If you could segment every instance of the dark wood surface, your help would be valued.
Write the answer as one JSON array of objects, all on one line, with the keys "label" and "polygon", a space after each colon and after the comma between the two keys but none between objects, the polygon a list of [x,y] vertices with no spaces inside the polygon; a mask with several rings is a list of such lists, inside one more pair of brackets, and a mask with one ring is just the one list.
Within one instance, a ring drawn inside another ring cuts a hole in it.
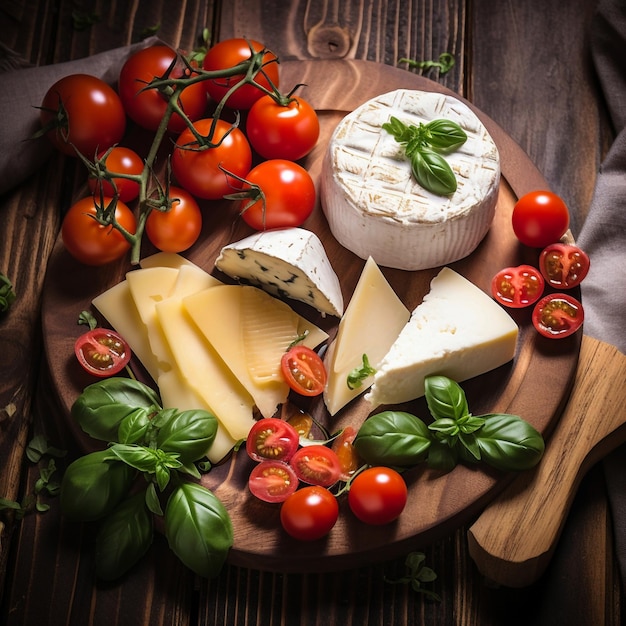
[{"label": "dark wood surface", "polygon": [[[234,0],[229,2],[146,3],[0,2],[1,42],[30,64],[41,65],[75,59],[140,40],[150,28],[160,25],[157,36],[174,46],[192,48],[202,27],[209,26],[215,40],[241,34],[263,41],[285,60],[344,57],[395,65],[398,58],[431,59],[446,51],[455,55],[456,65],[447,75],[426,74],[474,103],[506,131],[526,151],[553,190],[565,197],[574,215],[572,230],[576,233],[589,205],[599,162],[611,138],[590,62],[588,43],[590,22],[595,3],[586,0],[497,3],[486,0],[461,1],[299,2]],[[2,516],[0,524],[0,569],[2,595],[0,624],[276,624],[280,623],[377,624],[620,624],[621,603],[601,468],[596,465],[582,482],[552,563],[537,583],[525,589],[496,588],[482,577],[468,554],[465,526],[432,544],[420,546],[439,579],[429,587],[443,597],[440,603],[431,602],[403,585],[391,585],[383,580],[404,575],[403,558],[335,574],[275,574],[229,565],[217,580],[197,581],[172,555],[160,536],[144,561],[121,582],[105,586],[93,581],[93,527],[68,524],[60,518],[53,498],[50,512],[29,514],[20,522]],[[42,353],[40,309],[45,269],[58,233],[62,212],[83,180],[81,169],[69,160],[53,158],[26,183],[0,197],[0,267],[13,278],[20,298],[0,326],[0,496],[18,500],[32,489],[39,470],[25,460],[24,447],[34,433],[44,432],[51,442],[72,452],[75,444],[65,429],[55,427],[59,410]],[[72,10],[98,14],[99,21],[82,31],[72,23]]]}]

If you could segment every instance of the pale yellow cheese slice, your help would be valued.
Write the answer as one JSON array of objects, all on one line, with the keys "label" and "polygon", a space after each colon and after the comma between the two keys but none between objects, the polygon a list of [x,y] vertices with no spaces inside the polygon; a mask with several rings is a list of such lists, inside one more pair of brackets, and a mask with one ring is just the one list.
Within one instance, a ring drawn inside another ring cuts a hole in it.
[{"label": "pale yellow cheese slice", "polygon": [[158,252],[154,254],[140,259],[140,268],[165,267],[171,267],[169,268],[179,269],[184,266],[189,265],[197,267],[194,263],[179,254],[164,252]]}]

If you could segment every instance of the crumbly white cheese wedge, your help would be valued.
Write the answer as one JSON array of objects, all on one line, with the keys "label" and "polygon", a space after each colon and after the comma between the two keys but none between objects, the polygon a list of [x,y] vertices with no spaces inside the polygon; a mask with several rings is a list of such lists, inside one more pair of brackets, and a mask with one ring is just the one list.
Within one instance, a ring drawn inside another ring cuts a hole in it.
[{"label": "crumbly white cheese wedge", "polygon": [[518,333],[518,327],[505,310],[474,284],[449,268],[443,268],[431,283],[431,289],[422,302],[413,312],[410,319],[381,363],[374,377],[374,383],[366,397],[374,407],[384,404],[395,404],[421,397],[424,393],[424,378],[434,374],[444,375],[458,382],[472,378],[505,364],[514,357]]},{"label": "crumbly white cheese wedge", "polygon": [[[493,219],[499,189],[500,165],[497,147],[481,121],[466,105],[456,98],[442,94],[408,90],[396,90],[370,100],[345,117],[333,132],[323,163],[321,181],[321,203],[334,237],[345,247],[363,259],[372,256],[379,265],[407,270],[417,270],[442,266],[469,255],[485,236]],[[381,126],[393,116],[410,126],[442,118],[456,122],[465,130],[468,139],[460,148],[444,155],[457,177],[457,190],[450,196],[438,196],[422,188],[412,176],[410,163],[404,154],[404,148]]]},{"label": "crumbly white cheese wedge", "polygon": [[342,293],[338,278],[331,265],[321,241],[313,232],[300,228],[287,228],[259,232],[224,247],[216,262],[216,267],[228,275],[236,279],[243,279],[276,296],[290,298],[304,302],[324,314],[329,314],[341,317],[344,309]]}]

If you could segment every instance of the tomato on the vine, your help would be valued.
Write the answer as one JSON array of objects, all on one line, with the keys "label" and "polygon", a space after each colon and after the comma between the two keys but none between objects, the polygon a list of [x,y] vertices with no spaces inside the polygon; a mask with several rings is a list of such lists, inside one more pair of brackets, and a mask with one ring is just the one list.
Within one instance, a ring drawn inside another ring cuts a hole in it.
[{"label": "tomato on the vine", "polygon": [[589,270],[590,264],[589,256],[577,246],[570,244],[555,243],[548,246],[542,251],[539,257],[539,267],[542,274],[549,285],[557,289],[570,289],[579,285],[586,276]]},{"label": "tomato on the vine", "polygon": [[115,331],[103,328],[95,328],[83,334],[76,340],[74,348],[75,354],[80,364],[88,373],[100,377],[112,376],[120,372],[129,362],[131,355],[131,351],[127,342]]},{"label": "tomato on the vine", "polygon": [[515,308],[525,307],[535,303],[542,295],[545,285],[543,277],[537,269],[529,265],[522,265],[515,267],[503,268],[493,277],[491,286],[494,299],[504,306]]},{"label": "tomato on the vine", "polygon": [[283,376],[290,388],[300,395],[309,396],[317,396],[323,392],[327,381],[327,375],[323,361],[315,351],[303,345],[295,345],[282,355],[281,362],[281,371]]},{"label": "tomato on the vine", "polygon": [[[242,183],[228,173],[244,179],[250,170],[252,162],[252,151],[243,131],[220,119],[215,122],[215,129],[211,138],[211,143],[214,147],[201,147],[189,128],[185,129],[178,138],[171,157],[172,171],[179,184],[196,197],[206,199],[221,199],[227,194],[233,192],[233,188],[240,188]],[[204,137],[209,137],[213,121],[210,117],[195,121],[194,127],[198,133]]]},{"label": "tomato on the vine", "polygon": [[309,173],[303,167],[291,161],[282,159],[273,159],[262,162],[253,168],[244,179],[248,182],[243,184],[242,190],[250,189],[253,184],[259,187],[264,197],[257,200],[243,199],[240,204],[242,218],[248,225],[257,230],[264,230],[300,226],[311,214],[314,208],[316,196],[315,185]]},{"label": "tomato on the vine", "polygon": [[281,507],[280,514],[281,523],[284,529],[288,534],[296,539],[304,541],[312,541],[326,536],[336,523],[339,513],[339,508],[335,496],[326,489],[318,486],[309,486],[297,490],[285,500]]},{"label": "tomato on the vine", "polygon": [[196,199],[184,189],[176,187],[169,187],[169,198],[173,200],[171,207],[167,212],[156,209],[151,210],[146,220],[145,228],[147,236],[154,246],[160,250],[166,252],[178,253],[188,249],[198,240],[202,227],[202,214]]},{"label": "tomato on the vine", "polygon": [[[128,115],[133,121],[143,128],[154,131],[158,128],[164,116],[167,106],[168,97],[156,88],[145,88],[153,79],[167,76],[172,79],[186,77],[190,72],[175,51],[164,45],[156,45],[141,50],[132,55],[124,64],[120,72],[118,87],[121,100]],[[179,96],[179,105],[186,116],[192,121],[198,120],[204,115],[207,105],[206,89],[199,81],[184,87]],[[167,128],[170,132],[181,133],[187,126],[185,121],[178,113],[173,113],[168,122]],[[173,67],[168,76],[168,70],[174,62]]]},{"label": "tomato on the vine", "polygon": [[565,233],[569,225],[569,211],[563,200],[557,195],[549,191],[533,191],[522,196],[514,206],[512,214],[512,224],[514,232],[520,242],[530,247],[541,248],[558,241]]},{"label": "tomato on the vine", "polygon": [[[265,46],[257,41],[240,38],[233,38],[219,42],[208,49],[203,62],[203,69],[208,71],[227,70],[251,58],[251,48],[256,53],[263,51]],[[261,69],[253,81],[267,90],[272,90],[272,84],[278,88],[279,82],[279,74],[277,58],[272,52],[266,51],[263,56]],[[256,100],[263,96],[264,92],[253,84],[245,84],[240,87],[228,97],[226,105],[233,109],[249,109]],[[244,77],[244,73],[235,76],[208,79],[203,82],[205,88],[213,100],[220,102],[226,95],[230,89]]]},{"label": "tomato on the vine", "polygon": [[[113,174],[134,175],[141,175],[144,166],[143,161],[134,150],[121,146],[115,146],[99,154],[97,159],[104,159],[107,170]],[[113,180],[120,200],[126,203],[138,198],[140,187],[138,182],[124,177],[114,176]],[[111,182],[91,177],[87,181],[92,194],[99,195],[101,189],[105,196],[111,197],[115,194],[115,190]]]},{"label": "tomato on the vine", "polygon": [[328,487],[336,483],[340,476],[341,472],[341,467],[339,459],[336,453],[329,447],[319,444],[315,444],[302,447],[296,451],[290,459],[290,463],[299,479],[304,483]]},{"label": "tomato on the vine", "polygon": [[584,319],[584,311],[582,305],[579,301],[568,294],[562,293],[555,293],[544,296],[535,306],[532,316],[533,325],[540,334],[549,338],[564,338],[573,334],[582,326]]},{"label": "tomato on the vine", "polygon": [[246,439],[246,450],[249,456],[255,461],[272,460],[289,461],[299,446],[299,436],[296,430],[287,422],[278,418],[269,417],[258,420],[251,428]]},{"label": "tomato on the vine", "polygon": [[295,161],[309,154],[316,144],[320,133],[320,126],[317,114],[311,105],[301,97],[292,97],[286,105],[280,104],[272,96],[264,95],[252,105],[248,114],[246,125],[246,133],[252,147],[265,159],[285,159]]},{"label": "tomato on the vine", "polygon": [[397,519],[405,508],[408,495],[407,486],[402,476],[396,470],[386,467],[376,467],[367,468],[352,480],[348,494],[348,501],[350,508],[356,517],[365,523],[375,525],[381,525],[389,523]]},{"label": "tomato on the vine", "polygon": [[121,101],[117,93],[106,83],[97,77],[85,74],[72,74],[62,78],[52,85],[44,96],[40,110],[40,120],[44,129],[48,129],[46,134],[58,150],[68,155],[76,156],[76,150],[91,160],[98,152],[104,151],[121,140],[126,128],[126,115]]},{"label": "tomato on the vine", "polygon": [[296,491],[299,483],[296,475],[293,469],[288,463],[278,460],[265,460],[257,464],[250,473],[248,484],[251,493],[261,500],[272,503],[279,502],[283,502],[289,496]]},{"label": "tomato on the vine", "polygon": [[[101,199],[90,196],[78,201],[70,207],[63,220],[61,231],[62,240],[69,253],[81,263],[96,266],[108,264],[120,258],[130,249],[131,245],[119,230],[110,225],[102,225],[95,219]],[[131,234],[135,234],[136,222],[133,212],[122,202],[118,200],[115,209],[115,218],[118,224]],[[104,207],[108,206],[113,199],[104,197]]]}]

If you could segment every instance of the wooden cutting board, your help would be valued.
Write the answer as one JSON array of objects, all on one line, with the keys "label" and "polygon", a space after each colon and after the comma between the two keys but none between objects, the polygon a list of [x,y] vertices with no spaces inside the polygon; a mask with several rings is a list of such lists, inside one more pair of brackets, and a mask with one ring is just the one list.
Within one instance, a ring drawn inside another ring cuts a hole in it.
[{"label": "wooden cutting board", "polygon": [[[242,451],[206,475],[202,481],[224,502],[234,523],[234,545],[229,558],[233,564],[279,571],[321,571],[352,567],[405,554],[445,535],[477,515],[515,476],[480,467],[459,466],[444,476],[420,466],[405,474],[409,490],[408,506],[398,521],[385,527],[368,527],[352,517],[344,498],[340,501],[340,520],[326,539],[311,543],[295,542],[280,529],[278,506],[260,502],[249,495],[246,484],[252,463]],[[511,313],[521,329],[515,361],[463,384],[473,413],[502,412],[520,415],[547,436],[552,431],[569,396],[578,360],[581,333],[557,342],[538,336],[530,322],[530,310]],[[47,357],[53,380],[67,415],[66,424],[86,451],[94,446],[69,418],[69,408],[84,387],[92,381],[80,368],[73,356],[73,343],[82,330],[75,322],[81,310],[89,307],[92,298],[121,279],[129,268],[126,262],[96,270],[76,264],[58,241],[49,263],[44,292],[42,316]],[[323,155],[333,129],[344,115],[372,97],[401,87],[451,93],[432,81],[403,70],[364,61],[295,61],[281,63],[281,82],[286,92],[299,82],[305,84],[300,93],[318,110],[322,127],[320,142],[304,163],[316,180],[319,176]],[[523,151],[488,116],[476,111],[491,133],[500,152],[503,175],[493,227],[473,255],[450,266],[487,292],[493,275],[500,267],[536,262],[538,252],[519,245],[512,230],[509,217],[517,198],[528,191],[548,186]],[[252,232],[236,216],[235,207],[227,202],[203,203],[205,220],[201,242],[189,251],[188,257],[210,272],[222,246]],[[319,206],[304,226],[316,232],[324,243],[331,262],[340,279],[345,301],[349,300],[364,263],[334,241]],[[384,274],[410,310],[420,303],[439,267],[417,273],[383,268]],[[370,406],[358,399],[332,419],[331,431],[348,424],[358,426],[367,416]],[[333,335],[339,320],[329,316],[322,318],[309,308],[293,306]],[[301,406],[326,423],[330,421],[319,399]],[[422,399],[400,407],[426,419],[430,418]],[[139,378],[143,368],[134,363]]]}]

